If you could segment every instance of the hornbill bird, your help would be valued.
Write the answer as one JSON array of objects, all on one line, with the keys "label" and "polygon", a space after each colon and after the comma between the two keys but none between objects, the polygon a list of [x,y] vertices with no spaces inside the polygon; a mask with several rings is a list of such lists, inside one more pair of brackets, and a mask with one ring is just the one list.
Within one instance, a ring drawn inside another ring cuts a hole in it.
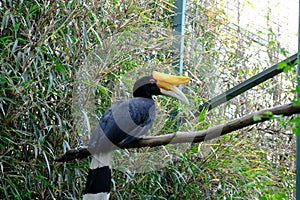
[{"label": "hornbill bird", "polygon": [[152,125],[155,117],[155,103],[152,97],[154,95],[166,95],[176,98],[184,103],[188,103],[188,100],[181,90],[176,87],[176,85],[187,83],[190,79],[185,76],[175,76],[153,71],[151,75],[140,78],[135,83],[133,89],[133,98],[126,101],[115,103],[103,114],[92,133],[88,145],[88,149],[92,156],[92,158],[83,197],[84,200],[101,199],[109,199],[110,192],[111,170],[111,152],[118,147],[122,148],[125,145],[135,140],[146,133]]}]

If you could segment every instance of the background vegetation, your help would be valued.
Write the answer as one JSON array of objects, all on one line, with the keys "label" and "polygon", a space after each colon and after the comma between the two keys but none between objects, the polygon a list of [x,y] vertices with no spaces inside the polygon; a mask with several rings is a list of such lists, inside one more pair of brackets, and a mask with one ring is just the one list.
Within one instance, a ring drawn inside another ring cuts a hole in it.
[{"label": "background vegetation", "polygon": [[[62,164],[53,162],[55,156],[77,146],[79,140],[87,141],[90,131],[106,108],[113,102],[131,97],[131,88],[135,79],[156,70],[173,73],[172,64],[174,60],[172,46],[173,41],[172,32],[174,11],[173,1],[82,1],[78,0],[68,1],[8,1],[0,2],[1,21],[0,32],[1,65],[0,78],[0,199],[81,199],[88,168],[88,159]],[[259,125],[255,125],[215,140],[202,143],[162,147],[153,149],[125,150],[116,152],[117,159],[113,173],[113,184],[112,199],[290,199],[294,198],[295,178],[295,138],[289,130],[288,118]],[[197,107],[206,100],[234,86],[277,62],[281,55],[287,56],[287,51],[281,47],[270,27],[268,34],[269,40],[265,46],[256,43],[248,37],[246,30],[228,28],[229,21],[221,6],[216,6],[212,0],[205,0],[200,3],[191,1],[187,4],[185,63],[185,72],[193,81],[184,89],[191,102],[190,106],[181,108],[182,119],[180,130],[201,130],[258,109],[288,102],[294,98],[290,90],[294,87],[295,73],[294,69],[250,90],[226,104],[207,113],[198,115]],[[162,134],[173,131],[173,124],[180,116],[173,118],[169,117],[176,103],[167,98],[156,98],[159,116],[151,134]],[[132,168],[134,163],[140,163]]]}]

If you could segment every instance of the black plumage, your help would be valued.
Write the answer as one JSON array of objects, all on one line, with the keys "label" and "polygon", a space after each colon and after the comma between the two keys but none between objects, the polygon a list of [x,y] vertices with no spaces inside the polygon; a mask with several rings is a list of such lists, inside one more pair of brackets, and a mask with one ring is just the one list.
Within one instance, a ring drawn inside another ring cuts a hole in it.
[{"label": "black plumage", "polygon": [[96,152],[104,152],[109,151],[116,147],[121,147],[126,144],[131,142],[137,138],[147,133],[153,123],[155,116],[155,103],[151,96],[156,95],[160,95],[161,93],[159,88],[157,87],[155,79],[151,76],[147,76],[138,80],[135,84],[133,90],[133,95],[134,97],[126,101],[118,102],[112,105],[104,114],[99,121],[91,136],[88,148],[91,153],[92,154]]},{"label": "black plumage", "polygon": [[153,124],[155,116],[155,103],[151,96],[162,94],[176,98],[185,103],[188,103],[188,100],[182,92],[175,86],[180,84],[187,83],[190,79],[187,77],[169,75],[153,71],[151,76],[145,76],[136,81],[133,90],[133,98],[129,99],[130,100],[115,103],[103,114],[92,133],[88,146],[88,149],[93,156],[88,174],[86,186],[83,197],[84,200],[99,199],[109,199],[111,172],[111,151],[117,147],[121,147],[133,141],[139,137],[147,133]]}]

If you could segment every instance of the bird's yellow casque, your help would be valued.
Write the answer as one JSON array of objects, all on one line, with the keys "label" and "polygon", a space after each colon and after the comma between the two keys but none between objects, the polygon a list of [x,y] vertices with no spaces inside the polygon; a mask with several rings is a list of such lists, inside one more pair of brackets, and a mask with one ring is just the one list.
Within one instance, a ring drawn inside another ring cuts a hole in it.
[{"label": "bird's yellow casque", "polygon": [[155,71],[153,71],[152,74],[152,76],[156,81],[157,86],[161,89],[161,93],[165,95],[173,97],[178,99],[183,102],[183,103],[188,104],[189,102],[185,95],[183,94],[181,90],[176,87],[176,85],[177,85],[189,82],[189,77],[185,76],[179,76],[171,75]]},{"label": "bird's yellow casque", "polygon": [[163,73],[155,71],[153,71],[152,74],[153,78],[158,81],[160,82],[164,82],[172,85],[177,85],[189,82],[189,77],[185,76],[177,76]]}]

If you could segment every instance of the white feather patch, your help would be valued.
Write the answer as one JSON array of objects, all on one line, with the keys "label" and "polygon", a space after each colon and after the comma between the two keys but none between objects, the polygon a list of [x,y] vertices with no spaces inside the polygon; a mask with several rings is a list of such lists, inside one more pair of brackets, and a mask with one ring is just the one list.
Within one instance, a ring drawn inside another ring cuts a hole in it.
[{"label": "white feather patch", "polygon": [[111,152],[107,152],[103,153],[104,152],[100,152],[98,153],[93,155],[93,157],[90,165],[90,169],[94,169],[99,168],[106,166],[110,166],[108,167],[111,168],[111,161],[112,157]]},{"label": "white feather patch", "polygon": [[109,200],[110,194],[108,193],[98,193],[96,194],[84,194],[83,196],[83,200]]}]

